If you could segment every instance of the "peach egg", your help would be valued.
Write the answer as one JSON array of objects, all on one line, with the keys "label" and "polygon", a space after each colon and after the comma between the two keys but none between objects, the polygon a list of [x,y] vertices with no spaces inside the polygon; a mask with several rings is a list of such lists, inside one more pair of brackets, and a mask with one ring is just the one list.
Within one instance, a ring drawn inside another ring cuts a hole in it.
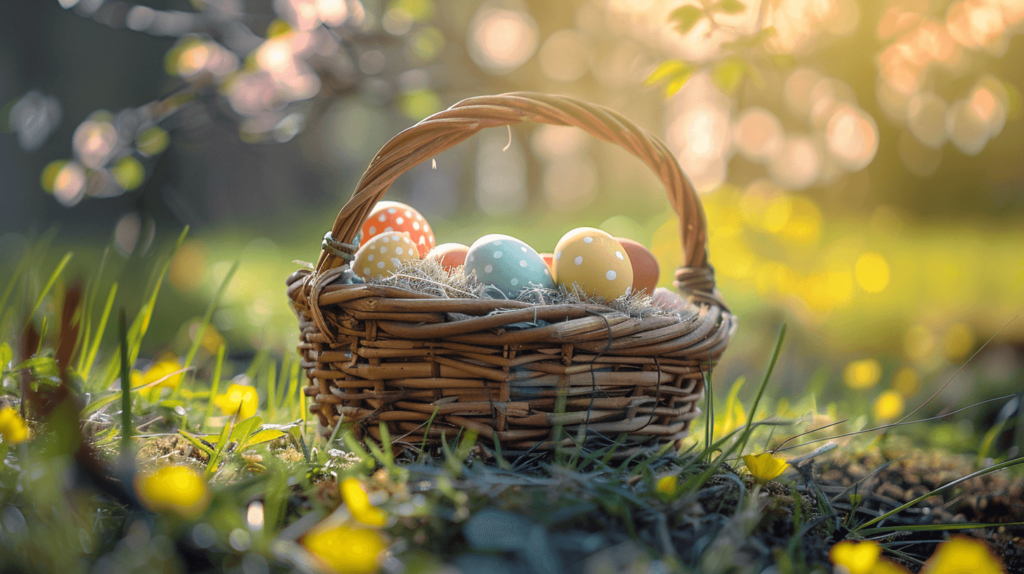
[{"label": "peach egg", "polygon": [[406,262],[419,260],[419,252],[417,246],[407,234],[396,231],[392,231],[377,235],[365,242],[357,252],[351,266],[354,272],[364,279],[381,279],[393,275]]},{"label": "peach egg", "polygon": [[629,257],[622,245],[606,232],[593,228],[577,228],[565,234],[556,245],[553,264],[555,282],[571,291],[575,291],[610,301],[629,293],[633,282],[633,270]]},{"label": "peach egg", "polygon": [[375,206],[361,228],[362,240],[365,244],[378,235],[392,231],[406,233],[417,247],[419,253],[425,255],[436,245],[435,236],[430,226],[420,213],[410,206],[403,203],[391,201],[380,201]]},{"label": "peach egg", "polygon": [[660,277],[660,268],[657,260],[650,250],[638,242],[631,239],[620,237],[616,239],[623,247],[632,265],[633,273],[632,293],[644,292],[648,296],[653,294]]},{"label": "peach egg", "polygon": [[554,255],[551,253],[541,253],[540,255],[542,259],[548,267],[549,269],[553,269],[553,263]]},{"label": "peach egg", "polygon": [[468,246],[458,243],[445,243],[435,247],[426,255],[425,259],[435,261],[448,271],[450,272],[461,266],[465,266],[466,257],[469,250]]}]

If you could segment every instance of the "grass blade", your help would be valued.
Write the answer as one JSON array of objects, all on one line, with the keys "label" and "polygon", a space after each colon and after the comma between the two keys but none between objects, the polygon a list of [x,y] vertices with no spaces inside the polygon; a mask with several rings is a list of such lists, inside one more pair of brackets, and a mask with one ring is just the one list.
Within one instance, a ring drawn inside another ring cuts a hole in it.
[{"label": "grass blade", "polygon": [[41,291],[34,306],[29,316],[26,326],[41,305],[72,257],[74,253],[68,252],[63,258],[51,274],[48,280]]},{"label": "grass blade", "polygon": [[211,382],[210,395],[207,405],[206,411],[201,426],[205,426],[208,420],[212,418],[214,406],[214,400],[217,394],[221,377],[225,351],[225,345],[222,343],[218,348],[215,364]]},{"label": "grass blade", "polygon": [[112,308],[118,289],[118,283],[115,281],[111,286],[107,299],[93,338],[92,343],[86,354],[83,355],[84,359],[81,370],[83,380],[88,380],[89,375],[94,365]]},{"label": "grass blade", "polygon": [[1003,527],[1024,526],[1024,522],[1000,523],[969,523],[954,523],[927,525],[901,525],[885,527],[867,528],[859,531],[859,534],[866,537],[900,531],[903,532],[929,532],[934,531],[938,532],[952,530],[959,530],[980,529],[998,527]]},{"label": "grass blade", "polygon": [[123,307],[119,314],[119,329],[121,380],[121,415],[122,419],[121,452],[122,461],[127,465],[132,456],[131,440],[132,430],[132,399],[130,389],[130,367],[128,359],[127,326],[126,314]]}]

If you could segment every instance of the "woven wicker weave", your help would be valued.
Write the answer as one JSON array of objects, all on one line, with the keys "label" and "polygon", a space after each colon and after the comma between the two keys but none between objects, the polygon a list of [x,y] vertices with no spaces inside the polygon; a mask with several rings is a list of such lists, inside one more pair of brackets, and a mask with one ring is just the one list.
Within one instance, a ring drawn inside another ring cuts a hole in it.
[{"label": "woven wicker weave", "polygon": [[[380,439],[379,422],[384,422],[395,442],[418,445],[453,438],[461,428],[476,430],[481,437],[513,449],[547,448],[572,444],[584,429],[589,437],[628,434],[632,443],[683,438],[698,412],[697,403],[703,394],[703,378],[725,349],[737,323],[715,289],[713,270],[707,260],[706,222],[697,194],[666,145],[614,111],[565,97],[527,93],[469,98],[414,125],[393,138],[378,152],[325,239],[316,270],[300,270],[288,278],[288,291],[301,326],[299,350],[309,383],[304,390],[325,434],[341,421],[355,422],[358,433]],[[442,297],[383,285],[347,283],[353,241],[368,213],[402,173],[486,128],[517,124],[526,121],[577,127],[602,140],[618,144],[645,162],[664,183],[673,208],[679,216],[684,262],[675,274],[675,285],[688,303],[678,314],[636,318],[602,305],[541,305],[505,300]],[[541,325],[529,329],[514,325],[529,321]]]}]

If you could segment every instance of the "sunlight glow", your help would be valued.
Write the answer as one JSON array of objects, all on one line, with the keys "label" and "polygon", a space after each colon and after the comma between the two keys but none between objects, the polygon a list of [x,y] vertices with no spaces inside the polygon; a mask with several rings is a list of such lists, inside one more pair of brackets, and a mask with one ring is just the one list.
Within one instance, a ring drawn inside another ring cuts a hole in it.
[{"label": "sunlight glow", "polygon": [[472,60],[489,72],[496,74],[505,74],[521,66],[532,56],[537,47],[538,39],[538,32],[536,23],[529,15],[521,11],[498,8],[485,4],[475,15],[470,25],[469,51]]}]

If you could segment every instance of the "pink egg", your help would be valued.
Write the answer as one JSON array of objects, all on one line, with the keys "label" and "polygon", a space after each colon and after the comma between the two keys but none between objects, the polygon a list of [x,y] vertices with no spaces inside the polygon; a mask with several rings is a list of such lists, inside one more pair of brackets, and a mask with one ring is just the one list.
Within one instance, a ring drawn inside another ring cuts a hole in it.
[{"label": "pink egg", "polygon": [[436,261],[448,271],[452,271],[461,266],[465,266],[466,257],[469,250],[468,246],[458,243],[447,243],[436,246],[428,253],[425,259]]},{"label": "pink egg", "polygon": [[380,234],[393,231],[407,234],[417,247],[420,254],[427,254],[436,244],[434,233],[428,223],[418,211],[404,203],[389,201],[379,201],[365,221],[362,227],[362,240],[363,244]]},{"label": "pink egg", "polygon": [[660,269],[657,259],[645,246],[631,239],[625,238],[615,238],[625,250],[632,265],[633,275],[632,293],[644,292],[648,296],[653,294],[660,277]]},{"label": "pink egg", "polygon": [[659,287],[654,290],[652,297],[653,303],[669,311],[681,311],[687,304],[677,292],[662,287]]}]

